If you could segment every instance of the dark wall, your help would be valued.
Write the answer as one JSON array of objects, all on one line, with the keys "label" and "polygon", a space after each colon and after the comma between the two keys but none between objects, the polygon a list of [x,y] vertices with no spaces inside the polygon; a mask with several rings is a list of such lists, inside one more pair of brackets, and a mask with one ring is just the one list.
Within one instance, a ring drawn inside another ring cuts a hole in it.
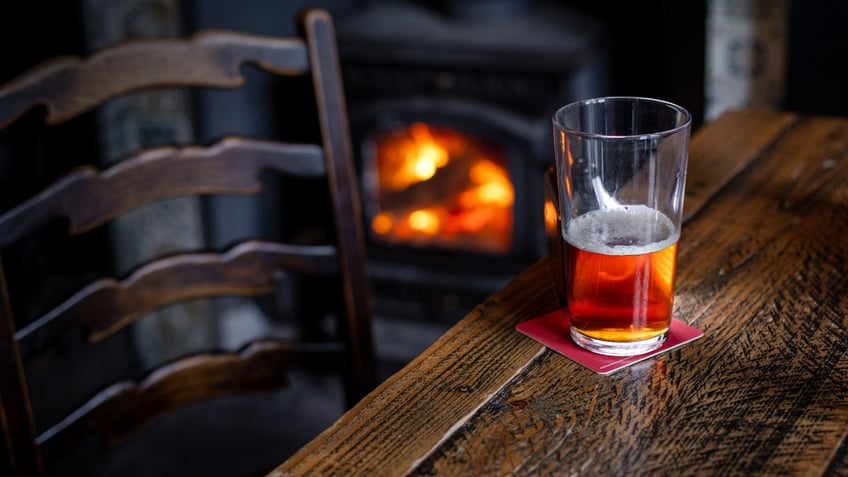
[{"label": "dark wall", "polygon": [[[612,6],[608,3],[589,0],[571,0],[570,3],[607,21],[613,34],[613,90],[618,94],[653,95],[679,103],[692,111],[696,119],[703,118],[704,104],[705,21],[708,5],[707,0],[682,1],[664,0],[653,2],[619,2]],[[848,2],[841,0],[819,0],[809,1],[789,0],[789,9],[784,108],[803,113],[848,116],[848,75],[843,65],[848,54]]]},{"label": "dark wall", "polygon": [[[13,124],[0,130],[0,211],[6,211],[45,187],[74,166],[84,163],[97,154],[97,139],[91,128],[95,119],[89,114],[54,127],[43,126],[44,108],[36,108],[27,112]],[[4,265],[17,279],[8,283],[14,308],[20,319],[31,320],[63,292],[58,284],[66,284],[64,278],[105,267],[109,258],[104,245],[106,238],[100,231],[73,240],[65,238],[66,222],[59,218],[26,239],[3,250]],[[81,55],[85,53],[85,42],[78,2],[49,2],[50,15],[45,15],[49,5],[42,1],[7,2],[0,14],[0,43],[3,47],[0,65],[0,83],[6,82],[37,63],[58,55]],[[90,260],[80,260],[81,254],[56,253],[58,242],[82,252],[96,251]],[[34,295],[38,300],[29,300]]]},{"label": "dark wall", "polygon": [[[44,15],[45,2],[9,2],[0,13],[0,45],[3,45],[0,66],[0,83],[6,82],[37,63],[54,56],[68,54],[80,55],[85,53],[85,41],[81,21],[81,14],[77,2],[57,2],[50,15]],[[11,134],[9,128],[0,129],[0,178],[12,178],[11,182],[0,190],[0,207],[7,207],[22,198],[19,192],[26,193],[29,186],[38,187],[45,185],[39,177],[50,180],[73,161],[72,157],[57,155],[64,163],[56,164],[46,160],[51,148],[59,150],[61,145],[73,141],[84,146],[94,148],[92,138],[81,134],[84,129],[75,125],[63,126],[57,131],[47,132],[43,129],[37,131],[16,125],[17,131],[25,130],[33,135],[19,140]],[[25,118],[24,123],[37,123],[44,111],[34,111]],[[37,150],[32,150],[33,139],[40,143]],[[12,159],[16,157],[29,157],[26,161]],[[10,191],[9,186],[16,188]]]},{"label": "dark wall", "polygon": [[[2,56],[3,60],[0,64],[0,82],[4,82],[30,66],[35,62],[58,54],[82,54],[85,47],[84,34],[81,24],[81,15],[78,1],[49,2],[30,0],[18,2],[5,2],[0,17],[0,40],[2,40]],[[49,15],[44,14],[49,11]]]},{"label": "dark wall", "polygon": [[[569,4],[601,18],[608,23],[613,34],[613,90],[618,94],[640,94],[661,96],[688,106],[698,118],[703,107],[704,47],[704,21],[708,0],[687,1],[661,0],[654,2],[617,2],[613,5],[592,0],[568,0]],[[790,1],[790,17],[785,108],[807,112],[848,115],[848,95],[844,92],[848,79],[841,66],[848,55],[848,4],[840,0],[818,0],[812,2]],[[79,0],[58,2],[36,1],[8,2],[0,18],[0,37],[5,45],[19,45],[13,48],[5,47],[0,65],[0,81],[5,81],[34,62],[61,53],[81,54],[86,51]],[[294,27],[293,14],[308,6],[324,7],[339,19],[368,0],[244,0],[237,2],[226,0],[184,0],[186,29],[213,28],[233,28],[268,34],[291,34]],[[261,103],[261,98],[226,98],[220,109],[227,113],[208,115],[201,127],[210,135],[232,128],[260,131],[271,123],[267,120],[243,113],[248,108]]]},{"label": "dark wall", "polygon": [[789,42],[787,56],[787,92],[784,106],[788,109],[819,114],[848,116],[848,74],[845,67],[845,62],[848,57],[848,3],[843,0],[831,0],[799,1],[790,1]]},{"label": "dark wall", "polygon": [[690,110],[697,126],[703,116],[704,106],[704,67],[706,0],[679,1],[675,0],[663,0],[648,2],[600,2],[589,0],[573,0],[569,3],[601,19],[607,23],[612,34],[612,90],[615,95],[651,96],[674,102]]}]

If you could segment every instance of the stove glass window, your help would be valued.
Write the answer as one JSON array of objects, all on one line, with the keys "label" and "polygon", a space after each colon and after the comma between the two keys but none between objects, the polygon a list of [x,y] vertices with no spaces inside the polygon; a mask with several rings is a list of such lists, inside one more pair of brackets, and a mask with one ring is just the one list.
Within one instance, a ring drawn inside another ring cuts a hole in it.
[{"label": "stove glass window", "polygon": [[372,239],[384,243],[498,254],[510,252],[512,237],[514,191],[508,170],[506,149],[503,145],[464,133],[456,129],[418,122],[410,125],[373,133],[365,145],[366,166],[364,173],[367,215]]}]

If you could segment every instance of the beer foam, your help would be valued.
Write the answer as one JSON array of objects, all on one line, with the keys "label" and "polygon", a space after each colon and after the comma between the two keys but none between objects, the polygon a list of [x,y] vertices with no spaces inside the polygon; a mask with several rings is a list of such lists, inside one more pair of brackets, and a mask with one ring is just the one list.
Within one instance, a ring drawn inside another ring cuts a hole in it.
[{"label": "beer foam", "polygon": [[608,255],[636,255],[654,252],[661,250],[675,243],[679,237],[679,231],[665,214],[655,209],[642,205],[627,205],[614,208],[595,210],[572,219],[569,223],[564,235],[565,240],[575,247],[586,251]]}]

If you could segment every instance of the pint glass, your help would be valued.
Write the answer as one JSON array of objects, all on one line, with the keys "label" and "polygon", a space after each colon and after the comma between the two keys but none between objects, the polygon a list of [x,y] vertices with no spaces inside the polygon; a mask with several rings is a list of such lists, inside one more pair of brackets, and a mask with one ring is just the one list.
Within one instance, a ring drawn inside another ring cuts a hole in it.
[{"label": "pint glass", "polygon": [[687,163],[691,116],[685,109],[665,101],[635,97],[607,97],[585,100],[564,106],[553,115],[553,127],[562,234],[564,245],[565,291],[572,339],[581,347],[600,354],[628,356],[645,353],[662,345],[670,328]]}]

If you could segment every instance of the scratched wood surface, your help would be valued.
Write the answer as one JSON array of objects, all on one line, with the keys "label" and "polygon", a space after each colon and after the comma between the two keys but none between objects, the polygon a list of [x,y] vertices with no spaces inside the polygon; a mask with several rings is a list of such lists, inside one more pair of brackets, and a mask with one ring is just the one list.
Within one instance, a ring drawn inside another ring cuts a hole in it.
[{"label": "scratched wood surface", "polygon": [[[689,175],[694,197],[681,242],[674,315],[706,331],[703,339],[606,377],[597,375],[514,331],[515,324],[556,308],[547,260],[543,259],[477,308],[424,353],[281,466],[272,475],[330,474],[359,475],[847,475],[848,465],[848,223],[848,120],[742,110],[726,115],[698,132],[692,141]],[[731,176],[713,173],[710,166],[722,166]]]}]

